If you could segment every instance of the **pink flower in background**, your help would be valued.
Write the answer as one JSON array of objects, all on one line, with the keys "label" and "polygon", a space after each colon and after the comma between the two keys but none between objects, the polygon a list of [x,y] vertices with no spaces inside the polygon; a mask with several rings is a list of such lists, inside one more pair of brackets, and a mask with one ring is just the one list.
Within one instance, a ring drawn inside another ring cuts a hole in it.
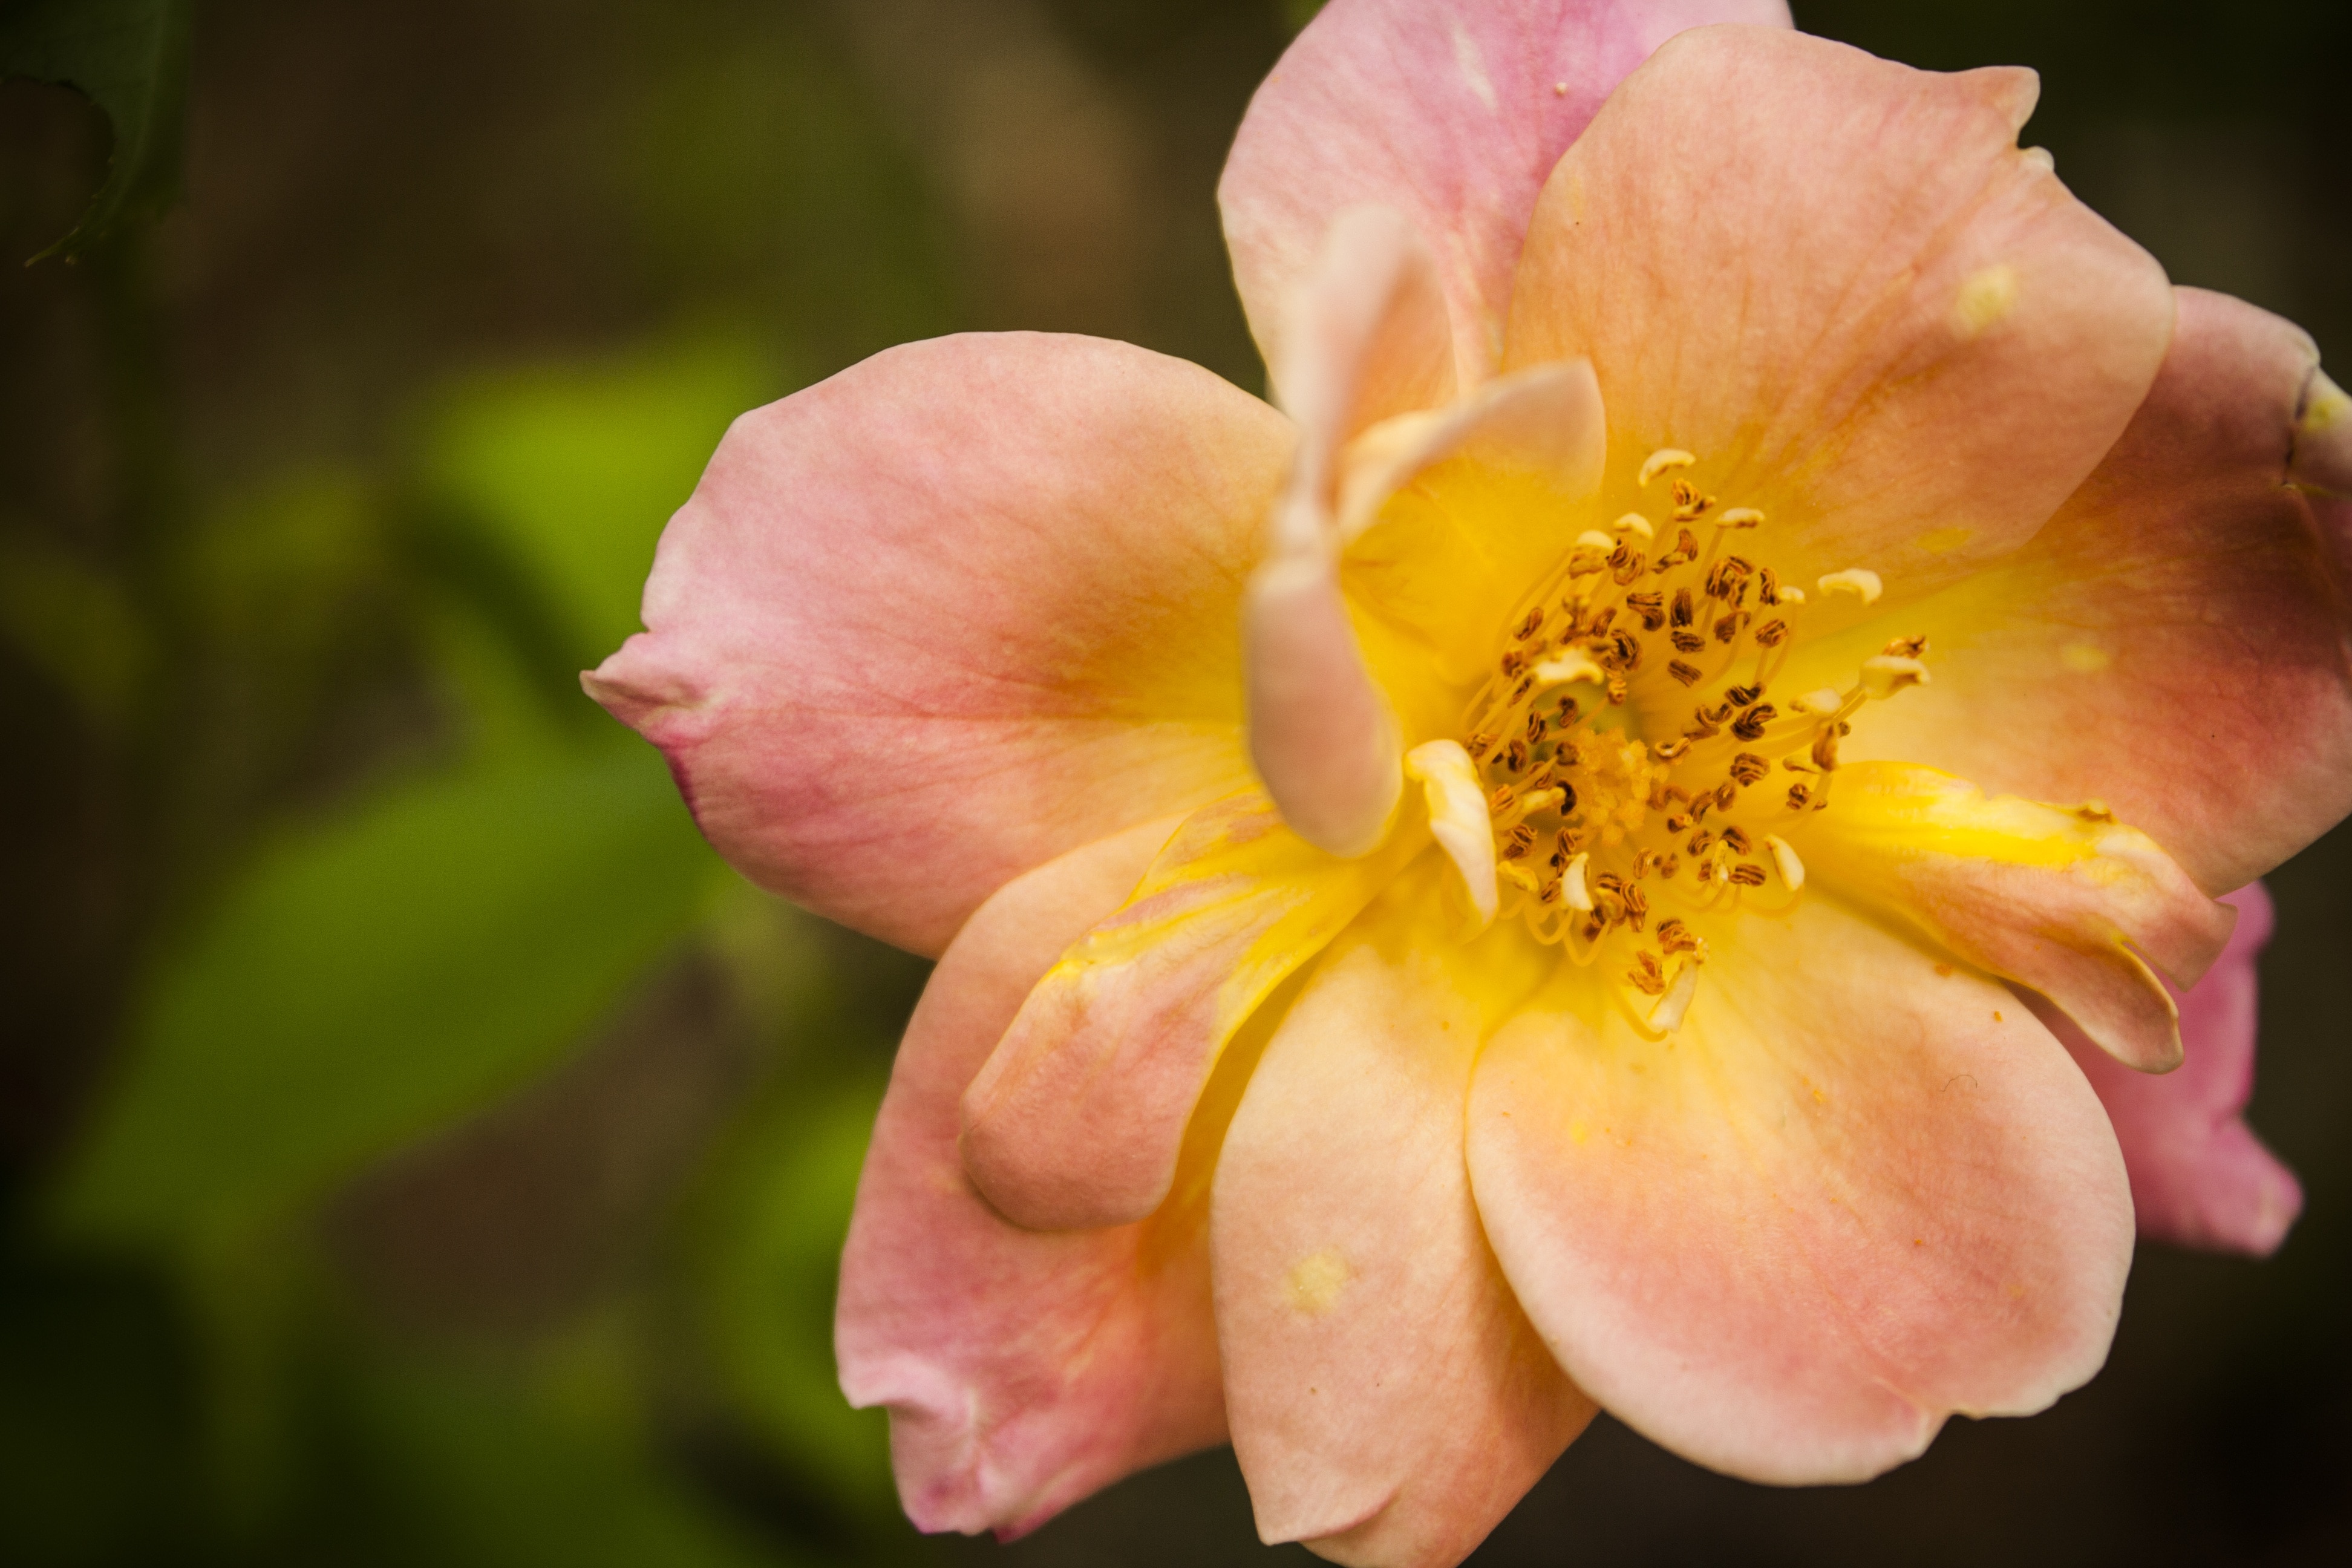
[{"label": "pink flower in background", "polygon": [[1447,1565],[1468,1552],[1601,1407],[1697,1462],[1770,1482],[1857,1480],[1919,1453],[1948,1415],[2032,1412],[2095,1373],[2111,1339],[2135,1230],[2256,1253],[2278,1245],[2300,1194],[2245,1127],[2263,873],[2352,807],[2352,683],[2345,598],[2352,420],[2301,332],[2244,304],[2170,285],[2014,141],[2035,96],[2026,72],[1920,73],[1789,31],[1778,3],[1334,0],[1267,79],[1242,127],[1220,192],[1238,282],[1281,412],[1185,363],[1097,339],[976,334],[898,348],[740,421],[664,538],[636,636],[587,683],[666,752],[707,836],[762,886],[940,961],[906,1036],[864,1175],[843,1272],[837,1345],[851,1401],[889,1406],[901,1496],[921,1527],[1020,1533],[1122,1474],[1230,1436],[1265,1534],[1349,1563]]}]

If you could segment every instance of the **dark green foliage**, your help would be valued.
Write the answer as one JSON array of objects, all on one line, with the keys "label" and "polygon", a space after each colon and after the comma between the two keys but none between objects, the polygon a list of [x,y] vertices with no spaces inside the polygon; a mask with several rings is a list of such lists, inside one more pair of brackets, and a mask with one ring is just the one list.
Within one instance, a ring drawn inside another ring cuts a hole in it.
[{"label": "dark green foliage", "polygon": [[21,78],[74,87],[104,112],[112,138],[106,177],[78,226],[41,255],[78,256],[127,224],[152,221],[181,197],[193,0],[8,0],[0,8],[0,78]]}]

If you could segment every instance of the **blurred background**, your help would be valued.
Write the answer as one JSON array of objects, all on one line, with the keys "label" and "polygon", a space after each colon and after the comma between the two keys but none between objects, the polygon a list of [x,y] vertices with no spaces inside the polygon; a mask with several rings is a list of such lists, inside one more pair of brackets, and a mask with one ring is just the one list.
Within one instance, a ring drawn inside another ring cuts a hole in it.
[{"label": "blurred background", "polygon": [[[1228,1454],[1203,1455],[1118,1486],[1015,1546],[916,1537],[892,1501],[881,1418],[843,1407],[828,1349],[833,1272],[867,1125],[925,965],[753,892],[700,844],[655,755],[581,697],[575,677],[628,634],[654,542],[730,417],[896,342],[968,328],[1040,327],[1118,335],[1264,384],[1225,268],[1212,188],[1247,96],[1313,5],[1247,0],[0,0],[5,74],[80,79],[102,103],[37,79],[0,89],[0,1561],[31,1564],[703,1565],[1220,1563],[1265,1557]],[[2255,1124],[2306,1181],[2309,1212],[2275,1260],[2259,1264],[2143,1248],[2110,1368],[2035,1421],[1955,1424],[1922,1461],[1865,1488],[1782,1493],[1711,1477],[1602,1419],[1480,1552],[1479,1563],[2352,1563],[2352,1064],[2346,1017],[2352,840],[2342,829],[2279,871]],[[1926,67],[2023,62],[2044,73],[2039,141],[2074,189],[2189,281],[2246,295],[2352,355],[2352,174],[2338,115],[2352,15],[2338,0],[1811,0],[1800,25]]]}]

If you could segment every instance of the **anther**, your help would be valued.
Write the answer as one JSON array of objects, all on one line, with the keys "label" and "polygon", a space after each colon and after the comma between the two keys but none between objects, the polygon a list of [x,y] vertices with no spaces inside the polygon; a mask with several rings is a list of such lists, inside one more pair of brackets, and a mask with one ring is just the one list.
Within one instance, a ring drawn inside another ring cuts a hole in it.
[{"label": "anther", "polygon": [[1764,842],[1783,881],[1792,892],[1801,890],[1805,880],[1805,868],[1796,851],[1786,840],[1776,835],[1767,835]]},{"label": "anther", "polygon": [[1677,658],[1668,664],[1667,671],[1676,680],[1686,687],[1696,685],[1702,678],[1704,671]]},{"label": "anther", "polygon": [[1676,479],[1672,489],[1675,520],[1679,523],[1696,520],[1714,506],[1715,499],[1701,492],[1683,480]]},{"label": "anther", "polygon": [[1536,829],[1522,822],[1511,830],[1501,850],[1502,858],[1507,860],[1516,860],[1523,858],[1532,849],[1538,837]]},{"label": "anther", "polygon": [[1822,575],[1816,585],[1826,595],[1852,594],[1866,605],[1874,603],[1883,594],[1883,584],[1877,574],[1867,569],[1854,568]]},{"label": "anther", "polygon": [[1736,825],[1731,825],[1723,829],[1722,841],[1737,854],[1744,856],[1752,853],[1752,844],[1745,831]]},{"label": "anther", "polygon": [[1790,705],[1793,711],[1800,714],[1834,713],[1843,706],[1844,697],[1834,689],[1825,687],[1802,695],[1792,701]]},{"label": "anther", "polygon": [[1661,923],[1654,936],[1666,953],[1695,951],[1699,945],[1698,940],[1680,919],[1670,919]]},{"label": "anther", "polygon": [[1811,790],[1805,783],[1798,782],[1790,785],[1787,796],[1788,808],[1793,810],[1804,810],[1811,803]]},{"label": "anther", "polygon": [[1696,462],[1696,457],[1687,451],[1673,448],[1662,448],[1650,455],[1639,470],[1637,482],[1643,489],[1661,474],[1672,469],[1688,467]]},{"label": "anther", "polygon": [[1656,631],[1664,626],[1665,618],[1664,596],[1657,593],[1627,594],[1624,600],[1626,606],[1640,616],[1645,630]]},{"label": "anther", "polygon": [[1564,900],[1570,908],[1583,911],[1591,911],[1595,906],[1587,884],[1586,874],[1589,864],[1589,854],[1578,853],[1571,857],[1562,872],[1561,882]]},{"label": "anther", "polygon": [[1689,751],[1691,743],[1687,738],[1677,738],[1673,740],[1653,743],[1653,753],[1656,760],[1663,763],[1670,763],[1678,759]]},{"label": "anther", "polygon": [[1692,631],[1677,630],[1670,634],[1670,641],[1678,651],[1687,653],[1696,653],[1705,649],[1706,640],[1702,635]]},{"label": "anther", "polygon": [[1671,1034],[1679,1028],[1696,994],[1697,978],[1696,964],[1698,955],[1695,952],[1685,959],[1666,994],[1651,1011],[1648,1020],[1649,1027],[1661,1035]]},{"label": "anther", "polygon": [[1539,605],[1530,609],[1517,629],[1515,636],[1522,641],[1533,637],[1542,626],[1545,617],[1543,608]]},{"label": "anther", "polygon": [[1732,726],[1732,732],[1740,740],[1750,742],[1760,740],[1766,729],[1778,714],[1771,703],[1761,703],[1741,714]]},{"label": "anther", "polygon": [[1729,880],[1736,886],[1753,888],[1762,886],[1767,879],[1766,874],[1761,867],[1745,861],[1731,868]]},{"label": "anther", "polygon": [[1744,785],[1751,785],[1762,781],[1769,774],[1769,765],[1765,759],[1751,752],[1743,752],[1736,755],[1731,762],[1729,771],[1734,780]]},{"label": "anther", "polygon": [[[1605,672],[1591,657],[1581,652],[1570,651],[1559,658],[1545,661],[1535,666],[1533,672],[1537,682],[1546,686],[1580,682],[1599,682],[1604,679]],[[1573,703],[1566,703],[1562,722],[1572,722]]]},{"label": "anther", "polygon": [[1645,994],[1654,996],[1662,995],[1666,989],[1666,981],[1658,961],[1654,955],[1644,950],[1636,952],[1633,963],[1626,973],[1626,977],[1633,985]]},{"label": "anther", "polygon": [[[1754,633],[1754,640],[1758,646],[1769,648],[1778,646],[1788,638],[1789,627],[1786,621],[1777,617],[1759,626]],[[1767,598],[1763,602],[1769,604],[1777,602],[1777,598]]]},{"label": "anther", "polygon": [[1863,681],[1873,697],[1885,698],[1910,685],[1927,683],[1930,676],[1927,667],[1916,658],[1882,654],[1865,660],[1862,667]]},{"label": "anther", "polygon": [[1757,527],[1766,521],[1765,514],[1754,508],[1735,508],[1727,510],[1717,519],[1717,527],[1727,529],[1745,529]]},{"label": "anther", "polygon": [[1620,533],[1632,532],[1645,540],[1654,539],[1655,533],[1654,525],[1640,512],[1628,512],[1618,519],[1612,526],[1612,531]]}]

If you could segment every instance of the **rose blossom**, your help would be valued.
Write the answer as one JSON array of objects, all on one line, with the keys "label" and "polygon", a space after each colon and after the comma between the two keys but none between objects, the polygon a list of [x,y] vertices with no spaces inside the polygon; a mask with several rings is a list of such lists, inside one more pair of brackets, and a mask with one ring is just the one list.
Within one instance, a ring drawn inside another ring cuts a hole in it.
[{"label": "rose blossom", "polygon": [[889,1406],[901,1496],[919,1526],[1018,1533],[1129,1470],[1231,1436],[1264,1534],[1352,1563],[1450,1564],[1467,1553],[1601,1407],[1696,1462],[1767,1482],[1859,1480],[1919,1453],[1948,1415],[2034,1412],[2095,1373],[2112,1338],[2136,1227],[2261,1252],[2278,1244],[2300,1195],[2237,1117],[2250,1084],[2262,874],[2352,807],[2344,563],[2352,420],[2300,331],[2237,300],[2179,289],[2015,142],[2036,96],[2030,72],[1919,73],[1783,27],[1774,3],[1334,0],[1254,100],[1220,189],[1237,278],[1282,413],[1184,363],[1096,339],[976,334],[900,347],[738,422],[661,543],[639,635],[586,679],[593,694],[663,748],[709,839],[762,886],[939,960],[883,1104],[843,1268],[837,1347],[852,1403]]}]

